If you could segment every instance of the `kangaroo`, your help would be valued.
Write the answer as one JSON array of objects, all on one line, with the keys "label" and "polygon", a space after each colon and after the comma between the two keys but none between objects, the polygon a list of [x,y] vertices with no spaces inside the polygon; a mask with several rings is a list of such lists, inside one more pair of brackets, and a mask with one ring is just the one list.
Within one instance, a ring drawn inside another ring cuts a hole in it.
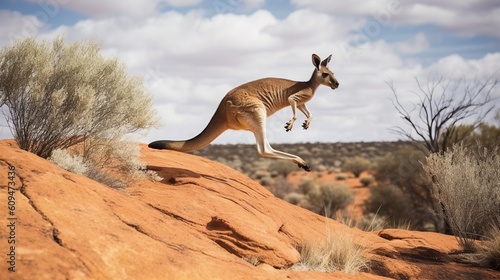
[{"label": "kangaroo", "polygon": [[315,68],[309,81],[295,81],[278,78],[266,78],[252,81],[237,87],[228,92],[222,100],[207,126],[201,133],[191,139],[182,141],[164,140],[154,141],[147,146],[154,149],[165,149],[186,152],[201,149],[209,144],[227,129],[251,131],[255,136],[258,154],[262,157],[290,160],[306,171],[311,170],[304,160],[298,156],[273,149],[266,138],[266,118],[284,107],[291,106],[293,117],[284,125],[287,132],[292,129],[297,118],[297,108],[305,115],[306,119],[302,125],[303,129],[308,129],[312,119],[312,115],[304,103],[312,99],[319,85],[329,86],[333,90],[339,87],[339,83],[327,66],[331,59],[331,55],[322,61],[318,55],[312,53],[312,62]]}]

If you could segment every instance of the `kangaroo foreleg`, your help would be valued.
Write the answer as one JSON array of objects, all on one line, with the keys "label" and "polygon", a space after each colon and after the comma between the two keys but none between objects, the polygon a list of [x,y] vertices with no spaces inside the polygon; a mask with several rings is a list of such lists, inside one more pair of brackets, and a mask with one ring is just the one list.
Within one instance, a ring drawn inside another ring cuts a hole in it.
[{"label": "kangaroo foreleg", "polygon": [[293,127],[294,123],[297,118],[297,102],[292,95],[288,99],[289,102],[292,109],[292,112],[293,116],[291,120],[286,123],[285,128],[285,129],[288,133],[289,130],[290,132]]}]

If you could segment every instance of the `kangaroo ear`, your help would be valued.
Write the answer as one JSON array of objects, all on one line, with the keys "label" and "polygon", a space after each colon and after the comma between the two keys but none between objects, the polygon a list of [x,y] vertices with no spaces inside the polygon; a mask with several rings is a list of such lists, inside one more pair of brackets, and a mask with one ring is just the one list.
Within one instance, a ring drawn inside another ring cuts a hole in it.
[{"label": "kangaroo ear", "polygon": [[319,69],[320,61],[321,61],[320,57],[318,55],[314,54],[312,54],[312,62],[314,66],[315,66],[318,71]]},{"label": "kangaroo ear", "polygon": [[331,58],[332,55],[330,54],[327,58],[322,61],[321,64],[323,66],[328,66],[326,65],[330,62]]}]

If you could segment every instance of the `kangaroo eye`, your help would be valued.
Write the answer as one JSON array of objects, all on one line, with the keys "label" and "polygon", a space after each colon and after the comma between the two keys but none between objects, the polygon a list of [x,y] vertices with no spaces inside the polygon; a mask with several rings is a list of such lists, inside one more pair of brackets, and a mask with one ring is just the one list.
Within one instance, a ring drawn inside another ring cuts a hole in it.
[{"label": "kangaroo eye", "polygon": [[322,77],[325,78],[329,76],[329,74],[327,73],[322,73]]}]

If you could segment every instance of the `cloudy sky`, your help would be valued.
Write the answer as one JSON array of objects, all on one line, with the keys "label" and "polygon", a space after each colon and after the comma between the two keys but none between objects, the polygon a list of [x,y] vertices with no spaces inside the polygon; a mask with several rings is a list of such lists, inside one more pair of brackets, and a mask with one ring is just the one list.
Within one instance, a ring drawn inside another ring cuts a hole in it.
[{"label": "cloudy sky", "polygon": [[[194,136],[204,128],[221,99],[229,90],[245,82],[266,77],[278,77],[301,81],[309,79],[313,69],[311,54],[316,52],[322,59],[332,53],[330,67],[341,84],[336,91],[321,86],[308,106],[314,117],[309,129],[305,131],[298,125],[290,132],[285,132],[283,125],[291,118],[291,108],[285,108],[268,119],[268,137],[271,143],[376,141],[397,140],[399,136],[391,132],[390,128],[403,124],[392,104],[392,92],[386,82],[393,81],[403,103],[415,100],[411,91],[416,89],[415,77],[424,81],[431,77],[443,76],[476,80],[500,76],[500,1],[494,0],[419,1],[401,0],[363,0],[343,1],[321,0],[104,0],[3,0],[0,4],[0,47],[9,46],[16,40],[30,35],[45,41],[64,33],[68,41],[93,39],[102,42],[102,55],[119,57],[131,74],[140,76],[151,93],[163,125],[140,139],[145,142],[161,139],[185,139]],[[214,143],[254,143],[253,134],[243,131],[227,131]],[[3,127],[0,136],[8,138],[8,129]],[[493,95],[500,97],[498,86]],[[299,125],[305,117],[299,115]]]}]

